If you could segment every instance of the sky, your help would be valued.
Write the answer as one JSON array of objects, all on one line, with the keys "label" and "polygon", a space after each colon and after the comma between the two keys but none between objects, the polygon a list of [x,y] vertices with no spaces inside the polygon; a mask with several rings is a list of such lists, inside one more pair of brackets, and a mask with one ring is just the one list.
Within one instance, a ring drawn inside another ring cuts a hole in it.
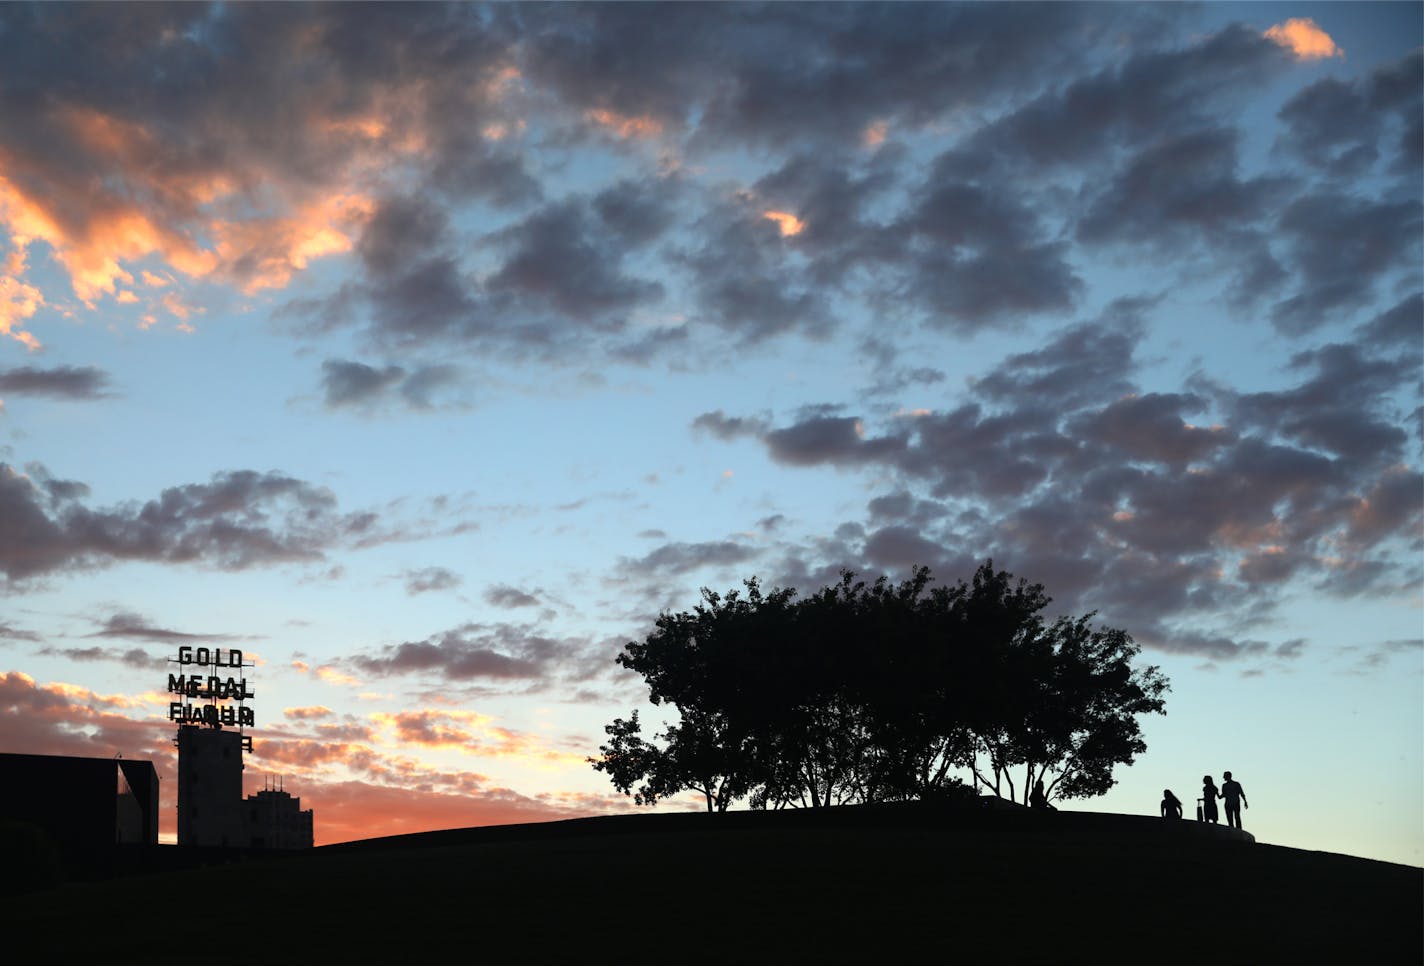
[{"label": "sky", "polygon": [[613,662],[658,616],[747,579],[811,592],[847,569],[868,579],[925,565],[950,585],[986,561],[1046,587],[1052,610],[1126,630],[1171,681],[1166,714],[1144,721],[1147,750],[1104,797],[1061,807],[1152,814],[1166,787],[1190,804],[1204,775],[1231,770],[1247,792],[1246,828],[1261,841],[1424,865],[1424,475],[1424,229],[1420,4],[797,5],[3,5],[0,16],[0,751],[152,759],[163,781],[163,837],[173,839],[176,781],[166,677],[181,645],[242,649],[256,718],[246,790],[277,780],[315,812],[316,842],[633,809],[589,764],[611,719],[648,706],[642,681]]}]

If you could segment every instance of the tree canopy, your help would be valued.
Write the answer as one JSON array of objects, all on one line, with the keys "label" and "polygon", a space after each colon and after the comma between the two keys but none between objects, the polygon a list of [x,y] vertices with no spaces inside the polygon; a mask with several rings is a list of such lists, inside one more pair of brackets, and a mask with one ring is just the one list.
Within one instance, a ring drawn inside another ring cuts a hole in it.
[{"label": "tree canopy", "polygon": [[661,614],[646,639],[627,643],[617,662],[644,677],[652,704],[673,708],[679,719],[651,738],[643,737],[638,712],[605,727],[609,740],[589,762],[642,805],[688,790],[704,795],[709,812],[746,798],[752,807],[783,807],[972,796],[980,790],[1025,804],[1039,779],[1049,799],[1099,796],[1113,785],[1113,766],[1130,763],[1146,749],[1137,717],[1163,711],[1168,682],[1155,667],[1132,667],[1138,648],[1122,630],[1092,626],[1093,614],[1047,621],[1041,614],[1050,602],[1042,587],[994,569],[990,560],[966,582],[936,587],[926,567],[897,585],[883,577],[867,585],[846,571],[839,582],[800,599],[792,588],[763,592],[755,577],[723,596],[706,589],[691,611]]}]

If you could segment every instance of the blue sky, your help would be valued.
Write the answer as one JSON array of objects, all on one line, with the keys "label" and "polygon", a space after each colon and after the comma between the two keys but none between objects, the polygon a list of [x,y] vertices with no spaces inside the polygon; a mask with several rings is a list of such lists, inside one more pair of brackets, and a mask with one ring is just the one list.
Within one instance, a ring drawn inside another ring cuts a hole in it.
[{"label": "blue sky", "polygon": [[1166,716],[1146,722],[1148,750],[1105,798],[1064,807],[1152,813],[1165,786],[1190,802],[1202,774],[1233,770],[1253,804],[1245,824],[1264,841],[1421,864],[1424,768],[1421,764],[1421,331],[1421,11],[1417,4],[1177,5],[6,6],[0,16],[0,746],[7,751],[152,757],[172,790],[165,662],[183,642],[240,648],[255,658],[256,747],[246,781],[277,774],[316,811],[318,841],[629,808],[583,760],[645,694],[612,660],[658,614],[749,578],[810,591],[848,568],[868,577],[928,564],[941,581],[967,578],[983,559],[1046,586],[1057,613],[1087,613],[1129,632],[1172,681]]}]

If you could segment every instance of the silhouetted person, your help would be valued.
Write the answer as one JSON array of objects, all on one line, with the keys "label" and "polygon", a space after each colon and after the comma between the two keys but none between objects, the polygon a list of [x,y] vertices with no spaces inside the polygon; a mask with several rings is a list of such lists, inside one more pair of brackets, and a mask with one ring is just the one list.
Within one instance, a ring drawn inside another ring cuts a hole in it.
[{"label": "silhouetted person", "polygon": [[1164,796],[1160,807],[1162,818],[1179,819],[1183,817],[1183,807],[1181,801],[1168,789],[1164,789]]},{"label": "silhouetted person", "polygon": [[1030,796],[1030,807],[1040,809],[1057,810],[1048,803],[1044,789],[1042,780],[1040,778],[1035,784]]},{"label": "silhouetted person", "polygon": [[1203,819],[1208,822],[1218,823],[1218,812],[1216,801],[1220,793],[1209,774],[1203,777]]},{"label": "silhouetted person", "polygon": [[1232,779],[1231,771],[1225,771],[1223,777],[1223,784],[1221,789],[1228,825],[1237,829],[1242,829],[1240,813],[1243,806],[1249,807],[1241,785]]}]

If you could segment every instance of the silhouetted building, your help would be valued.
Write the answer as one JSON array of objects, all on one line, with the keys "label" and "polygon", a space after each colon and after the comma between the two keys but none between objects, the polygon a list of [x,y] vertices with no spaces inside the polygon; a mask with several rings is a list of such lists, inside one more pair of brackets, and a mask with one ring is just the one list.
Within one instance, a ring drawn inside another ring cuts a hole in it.
[{"label": "silhouetted building", "polygon": [[121,759],[15,754],[0,754],[0,819],[24,822],[40,827],[57,844],[67,847],[89,848],[117,844],[158,844],[159,778],[151,762]]},{"label": "silhouetted building", "polygon": [[176,739],[179,765],[177,843],[181,845],[238,847],[247,845],[248,833],[243,813],[242,782],[242,735],[236,731],[190,725],[181,725]]},{"label": "silhouetted building", "polygon": [[243,806],[249,845],[253,848],[280,849],[297,849],[310,848],[314,845],[312,809],[300,810],[300,799],[278,789],[267,789],[249,796]]}]

